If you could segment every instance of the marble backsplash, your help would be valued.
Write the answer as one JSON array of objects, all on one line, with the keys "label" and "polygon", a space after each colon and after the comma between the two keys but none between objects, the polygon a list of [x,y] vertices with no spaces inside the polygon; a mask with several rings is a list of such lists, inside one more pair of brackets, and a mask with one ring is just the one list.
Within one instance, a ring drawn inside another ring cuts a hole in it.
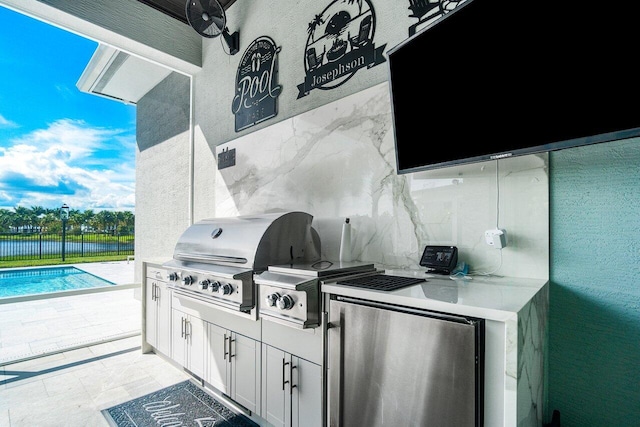
[{"label": "marble backsplash", "polygon": [[[395,152],[388,85],[384,83],[210,149],[217,154],[223,150],[236,149],[236,166],[217,170],[215,178],[215,216],[222,217],[281,210],[302,210],[314,216],[313,225],[320,235],[323,259],[337,260],[342,223],[348,216],[352,225],[352,251],[354,260],[372,262],[392,268],[420,269],[419,260],[426,245],[453,245],[458,246],[460,257],[477,274],[494,274],[510,277],[548,278],[548,154],[533,155],[401,175],[396,174]],[[487,246],[483,231],[497,227],[507,230],[507,247],[500,250]],[[416,135],[416,144],[423,144],[429,150],[428,121],[425,116],[424,134]],[[196,194],[195,204],[211,202],[198,199]],[[464,113],[460,123],[464,127]]]}]

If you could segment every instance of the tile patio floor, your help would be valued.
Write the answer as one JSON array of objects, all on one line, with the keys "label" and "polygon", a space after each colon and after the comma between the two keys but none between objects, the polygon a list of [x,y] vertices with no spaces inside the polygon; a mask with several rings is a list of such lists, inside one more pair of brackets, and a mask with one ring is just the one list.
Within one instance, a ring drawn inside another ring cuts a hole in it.
[{"label": "tile patio floor", "polygon": [[[120,290],[4,304],[0,304],[0,427],[96,427],[109,425],[99,411],[181,381],[187,378],[185,374],[155,354],[142,354],[140,347],[141,305],[139,287]],[[129,284],[133,282],[133,262],[78,264],[77,267],[118,284]]]}]

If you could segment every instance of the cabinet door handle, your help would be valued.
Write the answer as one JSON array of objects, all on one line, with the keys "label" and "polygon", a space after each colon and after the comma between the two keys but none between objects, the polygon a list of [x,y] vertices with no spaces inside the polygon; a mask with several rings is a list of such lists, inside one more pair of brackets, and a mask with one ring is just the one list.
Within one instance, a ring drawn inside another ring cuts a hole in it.
[{"label": "cabinet door handle", "polygon": [[152,282],[151,297],[152,301],[155,301],[156,299],[156,286],[155,282]]},{"label": "cabinet door handle", "polygon": [[181,337],[184,338],[185,338],[185,318],[183,317],[181,317]]},{"label": "cabinet door handle", "polygon": [[288,364],[289,366],[289,362],[285,362],[285,361],[284,357],[282,360],[283,364],[282,369],[282,388],[283,392],[285,389],[285,385],[290,382],[289,381],[285,381],[285,368]]},{"label": "cabinet door handle", "polygon": [[223,336],[224,344],[224,349],[223,360],[227,360],[227,354],[228,356],[227,347],[227,337],[226,332]]},{"label": "cabinet door handle", "polygon": [[232,343],[235,343],[235,340],[231,338],[233,337],[230,334],[229,339],[229,363],[231,363],[231,358],[236,356],[232,353],[233,349],[232,347]]},{"label": "cabinet door handle", "polygon": [[192,329],[191,322],[187,319],[185,319],[185,339],[186,339],[191,336],[191,327]]},{"label": "cabinet door handle", "polygon": [[293,388],[295,388],[298,386],[293,384],[293,369],[297,369],[297,366],[293,366],[293,363],[291,363],[290,366],[290,395],[293,395]]}]

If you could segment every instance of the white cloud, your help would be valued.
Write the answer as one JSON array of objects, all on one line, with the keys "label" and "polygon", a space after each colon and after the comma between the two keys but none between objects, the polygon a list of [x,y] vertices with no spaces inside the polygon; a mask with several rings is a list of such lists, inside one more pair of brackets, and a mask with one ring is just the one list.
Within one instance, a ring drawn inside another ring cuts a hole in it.
[{"label": "white cloud", "polygon": [[108,139],[116,135],[121,131],[108,129],[92,128],[88,126],[82,121],[76,121],[67,119],[63,119],[55,122],[45,129],[36,130],[13,141],[17,145],[27,145],[35,148],[41,151],[46,151],[52,154],[68,156],[70,160],[89,156],[97,150],[103,147]]},{"label": "white cloud", "polygon": [[93,128],[81,121],[59,120],[45,129],[37,130],[12,141],[8,147],[0,147],[0,204],[10,206],[42,206],[50,208],[66,203],[73,208],[81,210],[89,209],[100,210],[104,209],[133,210],[135,203],[135,146],[131,146],[130,141],[136,139],[120,130]]},{"label": "white cloud", "polygon": [[11,121],[7,119],[2,115],[0,113],[0,128],[15,128],[19,126],[14,122]]}]

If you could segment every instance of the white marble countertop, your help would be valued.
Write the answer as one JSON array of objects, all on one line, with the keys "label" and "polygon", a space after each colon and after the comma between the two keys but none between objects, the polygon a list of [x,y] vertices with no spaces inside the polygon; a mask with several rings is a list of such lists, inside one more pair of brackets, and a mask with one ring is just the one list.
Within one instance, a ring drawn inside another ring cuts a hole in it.
[{"label": "white marble countertop", "polygon": [[426,282],[406,287],[393,291],[380,291],[350,286],[338,285],[334,282],[323,283],[321,291],[325,293],[364,299],[368,300],[480,318],[499,321],[505,321],[511,318],[521,310],[548,282],[548,280],[490,276],[474,276],[470,279],[459,279],[453,280],[446,276],[427,274],[423,271],[409,270],[397,270],[385,269],[385,274],[414,277],[426,277]]},{"label": "white marble countertop", "polygon": [[145,262],[145,263],[159,267],[162,267],[164,263],[165,263],[169,261],[173,259],[170,257],[168,258],[151,258],[142,260]]},{"label": "white marble countertop", "polygon": [[[453,280],[446,276],[425,273],[425,270],[410,270],[386,268],[380,265],[374,265],[377,269],[384,270],[385,274],[412,277],[424,277],[426,282],[406,287],[393,291],[380,291],[350,286],[339,285],[329,280],[322,284],[321,292],[417,308],[498,321],[506,321],[519,312],[548,282],[548,280],[492,276],[475,276]],[[162,265],[165,260],[144,260],[150,264]]]}]

